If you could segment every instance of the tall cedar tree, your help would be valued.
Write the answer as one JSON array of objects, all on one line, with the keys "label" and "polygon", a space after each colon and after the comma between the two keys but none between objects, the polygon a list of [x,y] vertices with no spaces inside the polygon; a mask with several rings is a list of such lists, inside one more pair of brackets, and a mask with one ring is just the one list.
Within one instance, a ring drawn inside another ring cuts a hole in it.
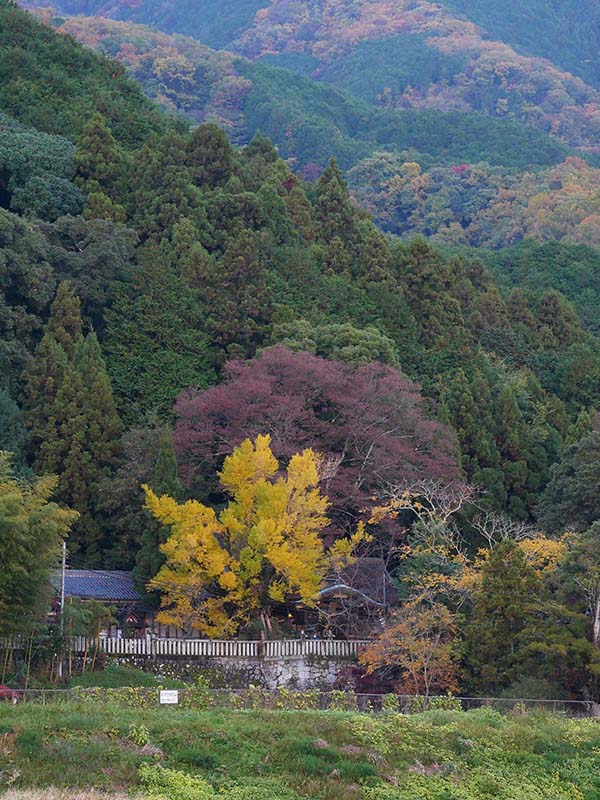
[{"label": "tall cedar tree", "polygon": [[493,549],[483,569],[481,588],[474,600],[472,613],[465,634],[466,656],[467,666],[471,673],[473,686],[478,692],[497,693],[508,686],[519,677],[518,672],[520,657],[518,650],[518,640],[532,614],[532,606],[539,597],[540,586],[535,571],[528,564],[522,551],[513,540],[504,540]]},{"label": "tall cedar tree", "polygon": [[196,293],[171,265],[153,257],[153,253],[149,253],[128,284],[122,286],[117,292],[114,306],[106,314],[107,326],[105,344],[108,366],[120,404],[120,410],[126,422],[141,424],[150,412],[164,420],[169,418],[175,400],[179,393],[188,387],[204,388],[214,381],[215,376],[206,328],[206,310]]},{"label": "tall cedar tree", "polygon": [[267,335],[272,315],[270,294],[268,289],[265,270],[259,260],[253,235],[249,230],[243,230],[228,246],[220,263],[209,265],[205,277],[205,292],[213,344],[219,347],[225,355],[240,358],[251,357]]},{"label": "tall cedar tree", "polygon": [[75,345],[82,335],[83,329],[80,300],[75,294],[69,282],[63,281],[58,287],[55,299],[51,308],[51,314],[46,327],[46,333],[60,345],[70,359],[72,358]]},{"label": "tall cedar tree", "polygon": [[124,222],[125,212],[119,201],[124,169],[124,157],[112,133],[105,120],[100,114],[96,114],[85,127],[78,142],[75,157],[75,163],[77,170],[77,185],[87,193],[87,203],[84,215],[90,219],[97,218],[110,219],[116,222]]},{"label": "tall cedar tree", "polygon": [[25,374],[26,382],[26,391],[24,417],[26,426],[30,436],[31,460],[38,475],[55,472],[57,466],[56,451],[59,446],[60,430],[60,421],[57,415],[57,398],[69,365],[68,357],[60,345],[49,335],[45,333],[31,360]]},{"label": "tall cedar tree", "polygon": [[[160,548],[167,540],[170,529],[148,514],[148,519],[143,531],[133,574],[139,590],[146,595],[147,600],[154,605],[159,605],[159,596],[156,592],[147,589],[149,583],[157,574],[165,562],[165,558]],[[162,433],[158,455],[150,485],[157,496],[167,495],[179,502],[182,498],[182,489],[179,479],[177,462],[173,442],[172,430],[168,427]]]},{"label": "tall cedar tree", "polygon": [[333,159],[316,184],[316,192],[315,215],[320,227],[320,237],[324,242],[329,243],[336,238],[348,246],[352,244],[357,234],[356,225],[356,212],[351,200],[349,191],[342,174],[335,160]]},{"label": "tall cedar tree", "polygon": [[59,476],[59,498],[79,512],[80,517],[75,526],[70,544],[71,552],[80,552],[91,561],[99,561],[104,536],[98,513],[99,486],[117,463],[122,426],[115,407],[110,382],[96,336],[92,333],[83,339],[78,301],[64,285],[54,301],[47,329],[28,370],[26,423],[30,432],[36,471],[40,473],[53,473]]},{"label": "tall cedar tree", "polygon": [[208,123],[198,127],[191,135],[187,144],[185,154],[186,165],[196,185],[200,187],[213,188],[224,185],[234,172],[235,162],[234,151],[225,132],[214,123]]}]

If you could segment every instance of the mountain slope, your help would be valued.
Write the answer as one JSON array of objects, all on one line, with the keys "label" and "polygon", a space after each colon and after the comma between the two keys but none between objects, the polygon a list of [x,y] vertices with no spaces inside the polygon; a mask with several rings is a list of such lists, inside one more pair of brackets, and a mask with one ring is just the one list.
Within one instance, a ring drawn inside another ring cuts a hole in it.
[{"label": "mountain slope", "polygon": [[[530,236],[594,244],[600,243],[600,226],[593,191],[600,174],[580,160],[559,166],[569,151],[555,139],[508,119],[496,119],[473,113],[378,109],[334,87],[286,69],[276,68],[262,60],[254,62],[225,51],[215,51],[189,37],[165,34],[140,25],[99,18],[73,17],[53,20],[60,30],[109,56],[118,58],[151,96],[169,110],[181,111],[196,122],[211,121],[224,126],[236,144],[246,144],[258,130],[268,135],[295,170],[310,178],[323,170],[332,154],[347,172],[356,198],[387,230],[407,237],[421,232],[443,243],[500,247]],[[360,77],[365,73],[357,67],[350,73]],[[408,58],[406,68],[416,69]],[[520,178],[514,170],[528,172]]]},{"label": "mountain slope", "polygon": [[129,147],[138,145],[152,133],[164,132],[172,125],[144,96],[139,87],[127,76],[122,66],[82,48],[69,38],[58,39],[54,33],[38,24],[12,4],[0,2],[0,108],[24,124],[34,126],[46,132],[76,138],[88,120],[96,111],[100,111],[109,119],[118,138]]},{"label": "mountain slope", "polygon": [[593,86],[600,87],[600,5],[594,0],[528,0],[528,2],[508,3],[504,0],[445,0],[444,5],[450,9],[457,11],[484,28],[490,38],[505,41],[521,53],[547,58],[560,67],[580,77]]},{"label": "mountain slope", "polygon": [[[364,2],[356,4],[339,4],[331,0],[306,0],[290,6],[281,0],[257,14],[254,24],[241,38],[238,44],[239,51],[252,58],[299,52],[311,54],[318,61],[313,74],[333,77],[339,87],[352,88],[358,95],[389,108],[428,108],[442,110],[475,111],[497,117],[509,116],[557,135],[574,145],[596,147],[600,140],[600,93],[580,79],[562,71],[547,61],[518,54],[509,44],[484,38],[482,31],[470,21],[458,18],[442,7],[426,2]],[[410,66],[411,60],[402,56],[405,47],[415,48],[414,36],[420,39],[421,58],[407,75],[398,74],[396,64],[398,57]],[[423,63],[429,60],[439,64],[440,77],[437,81],[434,68],[431,82],[417,88]],[[357,85],[357,76],[365,76],[365,85]]]},{"label": "mountain slope", "polygon": [[214,51],[188,37],[166,35],[142,26],[102,19],[74,17],[66,20],[57,19],[58,29],[122,62],[150,95],[169,109],[181,111],[198,121],[210,120],[224,125],[238,142],[248,142],[258,129],[274,140],[284,157],[294,159],[298,169],[312,162],[323,168],[333,153],[346,169],[377,149],[386,149],[398,153],[410,150],[421,153],[429,163],[446,163],[450,161],[482,161],[517,169],[556,164],[569,152],[555,139],[510,120],[497,120],[474,114],[451,112],[444,114],[428,111],[374,109],[347,93],[284,69],[238,57],[224,51]]},{"label": "mountain slope", "polygon": [[[175,4],[173,1],[105,2],[103,0],[57,0],[57,12],[105,16],[155,25],[165,31],[191,34],[212,46],[225,47],[256,61],[262,57],[333,84],[369,102],[386,108],[475,112],[496,118],[512,118],[557,136],[570,145],[593,150],[600,147],[600,91],[581,79],[582,69],[575,69],[575,75],[564,71],[562,64],[586,67],[592,81],[597,65],[597,12],[583,25],[571,1],[566,12],[550,12],[554,7],[552,0],[538,0],[521,14],[515,2],[507,11],[493,0],[457,0],[453,7],[417,0],[339,3],[336,0],[231,0],[218,4],[202,2]],[[537,48],[527,45],[541,33],[542,44]],[[556,56],[556,64],[535,56],[541,54]],[[44,0],[24,0],[25,4],[44,6]],[[489,23],[489,33],[475,23]],[[573,41],[586,41],[583,51]]]}]

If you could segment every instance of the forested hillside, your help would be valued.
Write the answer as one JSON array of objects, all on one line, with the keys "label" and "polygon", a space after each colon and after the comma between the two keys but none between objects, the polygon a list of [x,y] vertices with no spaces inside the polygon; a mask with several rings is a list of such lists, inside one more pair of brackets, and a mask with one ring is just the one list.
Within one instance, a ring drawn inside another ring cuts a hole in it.
[{"label": "forested hillside", "polygon": [[[372,213],[381,227],[400,236],[427,235],[442,243],[500,248],[529,237],[597,245],[600,240],[595,188],[600,178],[598,170],[579,158],[566,161],[570,151],[555,139],[509,119],[495,119],[472,113],[373,109],[365,101],[295,73],[252,62],[223,51],[215,51],[185,36],[169,36],[140,26],[103,19],[81,18],[54,21],[60,30],[122,62],[145,89],[167,109],[180,111],[196,121],[214,121],[224,126],[235,143],[247,143],[258,130],[268,135],[295,171],[309,178],[317,177],[333,154],[346,172],[355,199]],[[363,65],[355,65],[344,74],[365,75]]]},{"label": "forested hillside", "polygon": [[531,0],[526,3],[508,4],[500,0],[448,0],[444,4],[449,8],[460,12],[485,30],[490,38],[505,41],[521,53],[547,58],[558,66],[582,78],[588,83],[596,87],[600,86],[600,63],[597,56],[600,45],[600,9],[594,0]]},{"label": "forested hillside", "polygon": [[[547,0],[523,13],[513,10],[503,15],[504,25],[494,25],[499,15],[493,4],[462,3],[460,16],[453,15],[450,8],[423,2],[337,4],[329,0],[308,0],[290,5],[281,0],[252,4],[244,0],[225,9],[222,31],[232,39],[211,35],[214,12],[202,13],[202,9],[145,3],[140,6],[75,3],[56,9],[62,12],[125,18],[153,24],[168,32],[191,33],[208,44],[226,46],[253,59],[267,58],[340,87],[367,101],[389,109],[433,109],[441,111],[471,111],[498,118],[510,117],[555,135],[571,145],[594,149],[598,145],[600,96],[595,86],[547,61],[517,51],[494,32],[518,29],[526,39],[539,13],[545,35],[559,51],[562,42],[571,38],[560,29],[557,15]],[[590,46],[580,51],[580,63],[594,62],[597,26],[593,15],[584,38]],[[584,32],[573,8],[566,11],[564,26]],[[484,30],[486,19],[492,23],[488,37]],[[481,20],[473,20],[469,15],[470,6]],[[574,60],[566,44],[565,61]],[[250,11],[261,8],[252,20]]]},{"label": "forested hillside", "polygon": [[[68,528],[71,563],[135,570],[141,588],[163,568],[166,529],[174,524],[176,538],[197,510],[234,535],[257,473],[257,499],[306,496],[316,511],[302,531],[316,565],[321,534],[334,553],[358,545],[384,551],[400,591],[460,642],[438,687],[444,691],[459,684],[458,653],[464,654],[466,688],[502,692],[527,674],[568,697],[597,693],[597,649],[589,616],[591,597],[581,578],[597,569],[600,358],[597,252],[569,241],[542,246],[527,242],[511,252],[462,251],[466,236],[448,237],[448,252],[421,238],[405,241],[383,235],[367,212],[356,207],[337,161],[331,159],[314,183],[305,183],[263,134],[237,148],[212,121],[195,127],[158,109],[116,63],[51,30],[6,0],[0,0],[0,256],[3,266],[0,287],[0,448],[13,454],[1,460],[0,503],[20,520],[19,548],[3,547],[3,633],[24,625],[23,602],[39,588],[39,569],[17,597],[9,591],[41,547],[40,532],[47,528],[47,561]],[[403,117],[383,110],[377,119],[404,125],[401,140],[426,140],[432,154],[470,146],[459,134],[469,117],[451,115],[449,128],[429,126],[427,115]],[[597,211],[590,166],[571,158],[530,179],[547,181],[549,193],[581,180],[580,226],[591,231]],[[221,575],[203,632],[228,633],[229,617],[242,630],[256,604],[230,615],[242,558]],[[443,191],[415,191],[421,168],[409,162],[400,171],[415,192],[415,221],[435,212]],[[507,211],[508,241],[519,241],[510,225],[552,227],[548,215],[513,214]],[[281,599],[292,582],[284,558],[274,559],[283,577],[270,580],[265,603]],[[266,549],[270,526],[250,538],[250,574]],[[243,67],[221,55],[225,85],[235,84]],[[493,238],[496,225],[480,225],[472,240]],[[259,66],[271,89],[281,73]],[[320,572],[301,583],[309,600]],[[260,87],[259,72],[249,72],[250,95]],[[206,103],[215,115],[220,104],[209,88]],[[473,167],[453,169],[458,187]],[[520,201],[516,183],[497,190]],[[203,561],[179,552],[180,566]],[[79,514],[63,516],[50,498]],[[500,638],[493,629],[498,617],[507,628]],[[40,506],[54,523],[40,526]],[[217,536],[212,543],[220,564],[222,546]],[[458,190],[448,206],[459,214]],[[411,625],[409,603],[400,625]],[[164,45],[144,32],[152,48]]]}]

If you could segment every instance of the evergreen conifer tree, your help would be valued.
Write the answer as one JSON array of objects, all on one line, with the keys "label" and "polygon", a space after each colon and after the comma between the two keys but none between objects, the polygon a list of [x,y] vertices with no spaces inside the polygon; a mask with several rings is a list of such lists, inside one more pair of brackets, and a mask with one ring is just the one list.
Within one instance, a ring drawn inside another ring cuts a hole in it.
[{"label": "evergreen conifer tree", "polygon": [[56,474],[58,478],[58,495],[61,501],[78,511],[80,516],[74,527],[70,547],[72,552],[80,552],[91,562],[100,560],[103,534],[98,512],[100,484],[117,464],[122,426],[116,410],[110,382],[97,338],[94,332],[83,338],[79,302],[67,283],[62,283],[59,288],[45,333],[27,371],[26,422],[30,435],[35,469],[40,474]]},{"label": "evergreen conifer tree", "polygon": [[[149,413],[154,413],[164,420],[171,416],[173,404],[180,392],[192,386],[204,388],[214,379],[213,360],[209,347],[207,312],[197,293],[187,282],[169,263],[153,258],[150,253],[128,284],[119,289],[114,306],[107,314],[107,330],[104,344],[111,378],[121,402],[120,410],[123,418],[128,422],[141,423]],[[193,266],[182,264],[184,271]]]},{"label": "evergreen conifer tree", "polygon": [[187,144],[185,156],[187,165],[196,185],[200,187],[208,187],[213,188],[224,185],[234,172],[235,161],[233,149],[225,132],[214,123],[207,123],[200,126],[193,131]]},{"label": "evergreen conifer tree", "polygon": [[118,145],[111,131],[102,115],[96,113],[85,127],[77,144],[77,149],[75,155],[75,163],[78,175],[78,183],[87,193],[101,192],[110,197],[115,197],[122,175],[122,155]]},{"label": "evergreen conifer tree", "polygon": [[336,237],[348,245],[353,242],[356,236],[355,210],[353,206],[348,188],[344,180],[343,175],[334,158],[317,182],[316,191],[315,215],[320,227],[320,236],[323,241],[330,242]]},{"label": "evergreen conifer tree", "polygon": [[224,355],[241,358],[252,356],[264,338],[271,320],[271,300],[264,269],[259,260],[253,235],[250,231],[244,230],[228,244],[221,264],[215,264],[207,275],[205,288],[209,318],[213,342],[222,349]]},{"label": "evergreen conifer tree", "polygon": [[81,336],[83,327],[81,312],[81,304],[79,299],[75,294],[69,282],[64,281],[59,284],[56,295],[51,307],[51,312],[45,332],[54,339],[63,349],[68,357],[72,357],[75,344]]},{"label": "evergreen conifer tree", "polygon": [[519,663],[518,640],[527,623],[531,608],[539,593],[538,579],[532,567],[527,564],[524,554],[513,540],[504,540],[493,549],[484,567],[481,589],[475,597],[471,617],[466,630],[466,649],[467,663],[472,673],[474,687],[479,691],[495,693],[510,685],[518,676],[515,671]]},{"label": "evergreen conifer tree", "polygon": [[37,474],[51,473],[56,470],[57,458],[56,452],[60,436],[56,405],[58,394],[62,385],[65,373],[69,368],[68,357],[61,345],[49,334],[45,333],[32,358],[25,373],[26,387],[24,421],[29,433],[32,459]]},{"label": "evergreen conifer tree", "polygon": [[20,476],[27,472],[27,453],[29,441],[29,437],[24,425],[22,411],[6,389],[0,388],[0,451],[12,453],[11,465],[14,475]]},{"label": "evergreen conifer tree", "polygon": [[100,114],[96,114],[85,127],[77,144],[75,163],[78,175],[76,184],[87,193],[87,202],[84,214],[88,219],[99,218],[121,223],[125,221],[126,215],[124,208],[119,202],[124,170],[124,157],[112,133],[105,120]]}]

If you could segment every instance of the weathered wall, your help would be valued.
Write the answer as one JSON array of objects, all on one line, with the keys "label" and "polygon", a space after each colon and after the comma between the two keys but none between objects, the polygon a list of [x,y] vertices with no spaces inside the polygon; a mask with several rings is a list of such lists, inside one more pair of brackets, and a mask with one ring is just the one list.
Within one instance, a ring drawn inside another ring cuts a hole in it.
[{"label": "weathered wall", "polygon": [[353,662],[348,660],[319,658],[307,656],[277,660],[273,659],[239,658],[234,659],[213,657],[185,660],[181,658],[152,661],[146,658],[134,656],[122,656],[117,659],[110,659],[114,662],[129,664],[165,677],[194,681],[202,674],[213,688],[243,689],[252,685],[270,689],[282,687],[301,690],[310,689],[332,689],[339,675]]}]

